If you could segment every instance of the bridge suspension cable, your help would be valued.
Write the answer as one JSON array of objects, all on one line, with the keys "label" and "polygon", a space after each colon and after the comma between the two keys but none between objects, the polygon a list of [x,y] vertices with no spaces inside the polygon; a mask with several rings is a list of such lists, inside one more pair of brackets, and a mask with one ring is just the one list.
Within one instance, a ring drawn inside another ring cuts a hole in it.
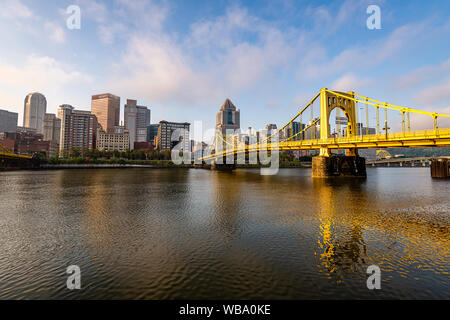
[{"label": "bridge suspension cable", "polygon": [[315,96],[305,107],[284,126],[276,131],[276,132],[263,140],[262,142],[264,142],[268,140],[274,136],[278,134],[283,130],[290,124],[300,116],[301,116],[306,109],[313,104],[315,100],[319,97],[320,93],[319,91],[319,93],[315,95]]},{"label": "bridge suspension cable", "polygon": [[409,112],[427,115],[435,117],[449,117],[450,119],[450,115],[448,115],[423,111],[415,109],[393,105],[388,103],[379,101],[366,97],[355,94],[354,95],[358,97],[366,99],[367,100],[362,100],[355,98],[350,97],[331,90],[325,90],[328,92],[340,97],[358,102],[359,102],[375,106],[376,107],[382,107],[386,109],[392,109],[390,110]]},{"label": "bridge suspension cable", "polygon": [[[279,150],[320,150],[327,149],[325,151],[333,149],[411,147],[436,146],[450,146],[450,129],[438,129],[437,120],[440,117],[450,118],[450,115],[424,111],[383,102],[353,93],[342,93],[324,88],[312,98],[310,102],[304,107],[288,122],[274,133],[255,144],[246,144],[240,147],[235,146],[235,143],[231,143],[221,135],[219,140],[234,148],[230,150],[216,150],[215,154],[202,158],[203,160],[212,159],[229,154],[262,150],[266,147],[272,147],[272,143],[265,145],[269,140],[284,130],[298,118],[300,122],[300,131],[290,136],[284,136],[280,144],[273,144]],[[323,128],[328,125],[327,121],[330,115],[322,112],[336,107],[341,108],[352,123],[351,127],[347,129],[347,137],[330,138],[326,136],[329,130]],[[410,113],[432,116],[434,130],[411,131]],[[334,99],[332,105],[328,96],[328,105],[321,98],[321,113],[318,118],[314,118],[313,104],[323,92],[344,99],[344,108],[336,104]],[[401,132],[388,133],[388,110],[396,111],[401,113]],[[376,117],[376,134],[369,134],[369,106],[375,107]],[[364,134],[368,137],[363,136],[362,124],[358,123],[364,117],[359,115],[358,103],[365,104],[365,111],[366,129]],[[318,123],[322,124],[319,138],[315,137],[316,129],[312,131],[308,140],[304,133]],[[303,125],[304,113],[310,106],[311,110],[311,119],[309,125],[302,129]],[[384,109],[384,129],[380,125],[380,108]],[[345,110],[348,101],[353,101],[355,105]],[[382,129],[385,131],[385,137],[380,137]],[[302,139],[294,139],[302,134]],[[355,132],[355,124],[359,130]],[[349,116],[350,111],[353,115]]]}]

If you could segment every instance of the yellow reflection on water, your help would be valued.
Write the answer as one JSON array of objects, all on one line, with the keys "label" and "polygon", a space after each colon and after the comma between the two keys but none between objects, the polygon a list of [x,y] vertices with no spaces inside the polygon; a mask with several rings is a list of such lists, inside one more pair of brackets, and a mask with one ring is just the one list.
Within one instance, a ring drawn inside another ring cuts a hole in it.
[{"label": "yellow reflection on water", "polygon": [[[450,235],[447,224],[437,225],[432,216],[411,211],[410,204],[398,202],[397,212],[391,208],[381,199],[371,199],[367,192],[360,192],[359,183],[361,187],[364,182],[351,181],[331,182],[325,179],[313,179],[313,189],[317,199],[318,224],[318,246],[316,254],[319,260],[318,268],[319,272],[326,273],[331,279],[331,274],[344,274],[348,271],[355,270],[361,270],[371,264],[379,265],[386,272],[394,271],[406,278],[415,270],[421,270],[432,271],[438,274],[449,274],[449,269],[441,266],[449,266]],[[409,206],[405,213],[399,210],[404,206]],[[420,263],[426,256],[427,264]],[[413,279],[420,280],[416,275]]]}]

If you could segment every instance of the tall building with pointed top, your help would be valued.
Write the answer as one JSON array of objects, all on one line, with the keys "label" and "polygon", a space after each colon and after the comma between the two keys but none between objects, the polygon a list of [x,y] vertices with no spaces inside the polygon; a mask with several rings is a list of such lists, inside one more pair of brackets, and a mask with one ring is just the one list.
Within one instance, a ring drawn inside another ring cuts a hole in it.
[{"label": "tall building with pointed top", "polygon": [[230,99],[227,98],[221,107],[219,112],[216,115],[216,129],[223,134],[226,134],[226,131],[231,129],[236,131],[240,129],[240,110],[236,108],[236,106],[232,103]]}]

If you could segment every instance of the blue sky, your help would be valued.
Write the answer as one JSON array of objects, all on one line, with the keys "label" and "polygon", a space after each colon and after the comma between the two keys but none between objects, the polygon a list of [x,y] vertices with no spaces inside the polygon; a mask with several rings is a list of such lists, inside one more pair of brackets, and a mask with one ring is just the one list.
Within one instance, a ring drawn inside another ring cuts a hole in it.
[{"label": "blue sky", "polygon": [[[228,96],[241,111],[241,127],[263,128],[267,123],[283,124],[322,87],[345,91],[352,90],[364,95],[397,104],[450,114],[450,1],[378,1],[374,0],[320,1],[293,0],[259,1],[192,0],[188,1],[128,0],[63,0],[57,1],[35,0],[0,0],[0,108],[18,112],[20,124],[23,111],[23,100],[28,92],[39,91],[47,97],[49,112],[55,113],[59,104],[68,103],[80,109],[90,110],[90,95],[109,92],[120,96],[122,107],[128,97],[152,108],[152,123],[160,120],[187,121],[203,120],[206,127],[214,126],[215,114]],[[81,30],[69,30],[66,26],[66,8],[73,3],[81,8]],[[366,27],[367,7],[372,4],[380,5],[382,30],[370,30]],[[425,125],[419,118],[414,124],[418,127]]]}]

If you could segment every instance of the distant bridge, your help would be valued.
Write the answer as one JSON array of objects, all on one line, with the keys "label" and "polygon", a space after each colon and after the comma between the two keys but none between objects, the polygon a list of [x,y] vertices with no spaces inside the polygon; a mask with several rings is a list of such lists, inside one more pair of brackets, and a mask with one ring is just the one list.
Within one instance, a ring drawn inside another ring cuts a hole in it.
[{"label": "distant bridge", "polygon": [[[396,158],[386,159],[372,160],[366,161],[366,164],[370,166],[404,167],[425,167],[430,166],[433,159],[436,159],[436,157],[412,157],[410,158]],[[440,157],[437,159],[450,159],[450,157]]]}]

